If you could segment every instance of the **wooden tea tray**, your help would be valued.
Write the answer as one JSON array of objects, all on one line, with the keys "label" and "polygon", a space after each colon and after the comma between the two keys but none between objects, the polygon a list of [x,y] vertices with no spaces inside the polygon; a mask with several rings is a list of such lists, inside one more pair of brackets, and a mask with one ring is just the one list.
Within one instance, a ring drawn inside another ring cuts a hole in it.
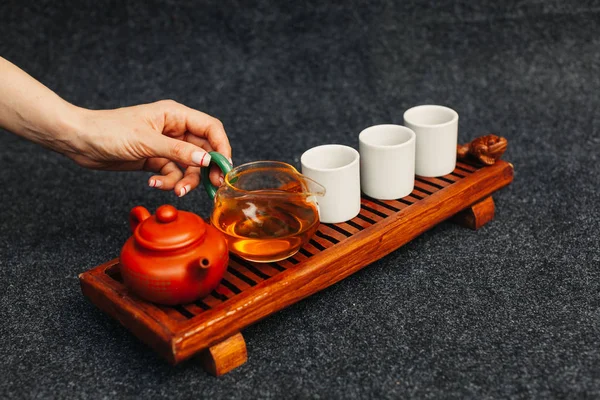
[{"label": "wooden tea tray", "polygon": [[232,256],[227,273],[218,288],[210,296],[191,304],[173,307],[161,306],[146,302],[129,293],[122,283],[118,258],[79,275],[83,293],[98,307],[117,320],[171,363],[175,364],[199,354],[208,371],[219,376],[245,362],[247,358],[245,342],[240,332],[244,328],[337,282],[398,248],[446,219],[450,218],[476,230],[494,217],[494,203],[490,195],[513,181],[513,165],[501,160],[490,166],[481,166],[460,161],[453,173],[439,178],[416,178],[414,191],[409,196],[393,201],[380,201],[363,197],[360,215],[348,222],[339,224],[322,224],[309,243],[291,258],[275,263],[264,264],[248,262]]}]

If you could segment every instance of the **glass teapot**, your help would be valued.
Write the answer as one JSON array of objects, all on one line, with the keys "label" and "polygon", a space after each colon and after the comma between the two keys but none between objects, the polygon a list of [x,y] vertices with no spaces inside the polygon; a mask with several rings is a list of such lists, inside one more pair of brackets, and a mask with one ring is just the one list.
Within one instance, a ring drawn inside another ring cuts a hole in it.
[{"label": "glass teapot", "polygon": [[293,256],[312,236],[319,226],[319,213],[316,197],[325,195],[325,188],[316,182],[302,175],[292,166],[283,162],[269,161],[260,161],[248,163],[233,168],[224,156],[216,152],[210,152],[211,162],[216,164],[225,174],[224,182],[218,189],[210,183],[208,175],[210,167],[202,168],[202,182],[210,197],[214,199],[214,207],[211,217],[211,224],[225,235],[230,251],[249,261],[262,262],[274,262]]}]

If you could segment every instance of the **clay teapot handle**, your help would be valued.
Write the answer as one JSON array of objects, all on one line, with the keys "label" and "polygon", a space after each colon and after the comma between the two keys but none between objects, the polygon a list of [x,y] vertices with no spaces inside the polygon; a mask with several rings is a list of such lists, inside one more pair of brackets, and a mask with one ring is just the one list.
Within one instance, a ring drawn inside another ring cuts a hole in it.
[{"label": "clay teapot handle", "polygon": [[150,212],[146,208],[142,206],[136,206],[130,211],[129,218],[129,222],[132,233],[139,224],[151,216]]},{"label": "clay teapot handle", "polygon": [[[211,156],[211,164],[216,164],[221,170],[225,175],[232,169],[232,165],[229,162],[226,157],[221,154],[217,152],[208,152]],[[202,167],[201,169],[202,183],[209,196],[214,199],[217,189],[214,185],[212,185],[209,179],[210,165],[207,167]]]}]

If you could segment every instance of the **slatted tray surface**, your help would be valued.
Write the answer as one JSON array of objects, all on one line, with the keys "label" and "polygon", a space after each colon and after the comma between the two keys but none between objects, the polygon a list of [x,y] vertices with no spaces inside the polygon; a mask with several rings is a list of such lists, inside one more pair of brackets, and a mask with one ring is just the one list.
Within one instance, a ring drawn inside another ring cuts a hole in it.
[{"label": "slatted tray surface", "polygon": [[[118,260],[113,260],[80,275],[83,292],[101,309],[113,316],[172,363],[177,363],[208,347],[216,344],[262,318],[331,285],[409,241],[414,237],[512,181],[512,165],[500,160],[490,168],[463,162],[458,163],[452,174],[437,178],[416,177],[414,190],[409,196],[389,202],[362,197],[360,214],[350,221],[338,224],[321,224],[313,238],[293,257],[274,263],[256,263],[246,261],[232,254],[229,266],[219,287],[208,296],[194,303],[175,307],[154,305],[137,298],[123,286],[119,270]],[[433,219],[427,226],[412,226],[428,215]],[[392,235],[400,229],[407,231],[405,239],[399,240]],[[411,210],[419,211],[413,224],[409,228]],[[356,255],[372,248],[378,250],[365,257]],[[441,206],[448,199],[448,211],[441,212]]]}]

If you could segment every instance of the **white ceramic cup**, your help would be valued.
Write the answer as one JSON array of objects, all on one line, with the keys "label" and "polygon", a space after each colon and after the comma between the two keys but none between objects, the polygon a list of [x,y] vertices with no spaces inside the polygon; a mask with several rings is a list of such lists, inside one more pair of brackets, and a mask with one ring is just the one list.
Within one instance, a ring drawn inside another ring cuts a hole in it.
[{"label": "white ceramic cup", "polygon": [[416,162],[415,173],[420,176],[431,177],[443,176],[452,172],[455,168],[456,162],[458,127],[458,114],[450,108],[437,105],[422,105],[411,108],[404,113],[404,125],[414,131],[416,135]]},{"label": "white ceramic cup", "polygon": [[314,147],[303,153],[301,157],[302,174],[314,180],[326,188],[325,196],[318,198],[320,221],[326,223],[338,223],[347,221],[359,215],[361,204],[360,173],[360,157],[358,151],[350,147],[342,145],[331,144]]},{"label": "white ceramic cup", "polygon": [[415,176],[415,133],[409,128],[398,125],[385,124],[368,127],[359,134],[359,141],[361,185],[361,189],[366,195],[376,199],[389,200],[405,197],[413,191]]}]

